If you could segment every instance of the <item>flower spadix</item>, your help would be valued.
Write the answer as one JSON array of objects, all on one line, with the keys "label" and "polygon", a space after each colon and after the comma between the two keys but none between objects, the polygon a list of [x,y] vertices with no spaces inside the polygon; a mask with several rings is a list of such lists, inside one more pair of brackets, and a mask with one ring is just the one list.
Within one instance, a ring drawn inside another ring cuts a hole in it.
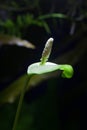
[{"label": "flower spadix", "polygon": [[42,74],[55,71],[58,70],[64,71],[62,73],[62,77],[71,78],[73,74],[73,69],[71,65],[66,65],[68,64],[63,65],[59,65],[55,63],[49,62],[48,63],[48,59],[49,57],[51,52],[54,39],[53,38],[49,38],[46,43],[45,46],[45,47],[42,53],[42,58],[41,56],[40,62],[34,63],[29,66],[27,72],[29,75],[36,74]]}]

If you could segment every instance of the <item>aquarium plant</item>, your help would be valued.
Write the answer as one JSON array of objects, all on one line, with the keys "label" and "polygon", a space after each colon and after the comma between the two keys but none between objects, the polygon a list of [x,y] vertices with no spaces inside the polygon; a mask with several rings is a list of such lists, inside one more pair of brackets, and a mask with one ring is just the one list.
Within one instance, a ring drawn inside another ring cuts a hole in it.
[{"label": "aquarium plant", "polygon": [[18,106],[14,122],[12,130],[16,130],[17,125],[18,121],[21,108],[23,99],[24,97],[25,92],[31,78],[35,75],[39,75],[52,72],[58,70],[62,71],[62,77],[65,78],[71,78],[73,75],[73,69],[71,65],[66,64],[62,64],[62,65],[50,62],[48,62],[48,59],[50,55],[52,48],[54,39],[53,38],[49,38],[46,43],[45,46],[45,47],[42,53],[42,56],[39,62],[34,63],[28,66],[27,72],[27,76],[28,75],[26,80],[25,85],[22,90],[20,97]]}]

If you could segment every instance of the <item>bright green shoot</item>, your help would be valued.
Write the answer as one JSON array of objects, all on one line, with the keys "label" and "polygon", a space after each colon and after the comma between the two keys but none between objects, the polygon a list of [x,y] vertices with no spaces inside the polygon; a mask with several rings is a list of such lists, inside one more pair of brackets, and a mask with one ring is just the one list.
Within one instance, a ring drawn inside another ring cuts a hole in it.
[{"label": "bright green shoot", "polygon": [[40,62],[39,62],[29,65],[27,72],[28,76],[25,82],[25,85],[21,93],[18,106],[14,122],[12,130],[16,130],[17,125],[18,121],[21,108],[23,99],[24,98],[24,94],[31,78],[33,75],[43,74],[45,73],[52,72],[57,70],[61,70],[62,72],[62,77],[67,78],[71,78],[73,74],[73,69],[71,65],[66,65],[68,64],[63,65],[59,65],[51,62],[48,62],[48,59],[50,55],[52,48],[54,38],[53,40],[53,38],[49,38],[47,42],[46,43],[45,47],[42,53],[42,58],[41,56]]}]

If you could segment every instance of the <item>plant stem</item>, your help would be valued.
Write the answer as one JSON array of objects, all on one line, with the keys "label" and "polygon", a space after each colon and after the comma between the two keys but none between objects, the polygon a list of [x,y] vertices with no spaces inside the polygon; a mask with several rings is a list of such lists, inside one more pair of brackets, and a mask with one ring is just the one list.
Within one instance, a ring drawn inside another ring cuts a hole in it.
[{"label": "plant stem", "polygon": [[22,104],[25,92],[30,79],[31,79],[32,76],[30,75],[31,76],[27,76],[26,82],[21,92],[21,93],[18,105],[15,118],[14,121],[12,130],[16,130],[17,125],[19,117]]}]

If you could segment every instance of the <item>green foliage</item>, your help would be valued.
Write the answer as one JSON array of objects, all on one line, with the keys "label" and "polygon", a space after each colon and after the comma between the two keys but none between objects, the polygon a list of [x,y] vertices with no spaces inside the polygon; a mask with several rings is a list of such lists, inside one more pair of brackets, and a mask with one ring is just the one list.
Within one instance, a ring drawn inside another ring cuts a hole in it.
[{"label": "green foliage", "polygon": [[[83,9],[81,6],[81,2],[74,1],[70,0],[72,1],[67,0],[67,5],[65,5],[68,11],[66,14],[59,13],[54,11],[51,13],[50,9],[46,14],[44,14],[42,9],[41,8],[42,4],[41,6],[40,0],[32,0],[34,1],[28,0],[22,0],[21,2],[15,1],[11,0],[13,1],[2,1],[0,8],[7,12],[7,18],[4,20],[0,19],[0,33],[4,33],[12,35],[21,36],[22,36],[23,31],[27,29],[25,28],[32,26],[30,25],[40,26],[38,27],[43,27],[46,31],[47,33],[51,33],[50,27],[47,21],[47,19],[68,19],[73,24],[74,21],[74,24],[79,21],[81,21],[85,18],[87,18],[87,12],[84,7]],[[78,8],[79,10],[79,15],[80,16],[76,15]],[[83,5],[86,6],[87,4],[87,2],[83,2]],[[82,22],[82,27],[83,25],[85,26],[84,22]],[[48,1],[48,3],[52,3],[52,1]],[[47,1],[42,1],[42,3],[44,3]],[[13,15],[16,18],[14,19],[13,20]],[[71,24],[71,31],[73,27]],[[33,12],[33,11],[37,12],[36,14],[34,13]],[[76,16],[78,17],[74,17],[74,15]],[[55,1],[54,4],[53,6],[55,5]],[[16,12],[16,17],[15,15]],[[53,8],[55,7],[51,7]],[[63,10],[62,12],[64,12]]]},{"label": "green foliage", "polygon": [[[21,30],[22,30],[32,25],[35,25],[40,27],[44,27],[47,32],[48,32],[49,34],[50,30],[47,24],[44,20],[41,20],[37,18],[35,19],[33,15],[31,14],[28,14],[24,15],[20,16],[22,15],[18,15],[16,21],[11,20],[13,19],[7,19],[6,21],[2,21],[1,19],[0,24],[1,28],[2,28],[0,32],[2,33],[6,33],[12,35],[21,36],[22,34],[21,35]],[[2,30],[3,28],[3,32]]]},{"label": "green foliage", "polygon": [[66,15],[58,13],[54,13],[45,15],[40,15],[35,18],[33,14],[30,14],[28,13],[24,15],[17,15],[15,22],[12,18],[11,20],[11,18],[6,20],[7,21],[4,21],[0,20],[0,26],[1,28],[0,33],[6,33],[12,35],[21,36],[22,34],[21,35],[21,30],[26,29],[28,29],[26,28],[32,25],[39,26],[39,27],[43,27],[46,31],[47,33],[51,33],[50,28],[47,22],[46,23],[46,19],[53,18],[60,18],[58,19],[64,18],[68,18]]},{"label": "green foliage", "polygon": [[39,15],[39,19],[45,19],[52,18],[56,18],[63,19],[68,18],[68,16],[61,13],[51,13],[53,14],[48,14],[40,16]]}]

